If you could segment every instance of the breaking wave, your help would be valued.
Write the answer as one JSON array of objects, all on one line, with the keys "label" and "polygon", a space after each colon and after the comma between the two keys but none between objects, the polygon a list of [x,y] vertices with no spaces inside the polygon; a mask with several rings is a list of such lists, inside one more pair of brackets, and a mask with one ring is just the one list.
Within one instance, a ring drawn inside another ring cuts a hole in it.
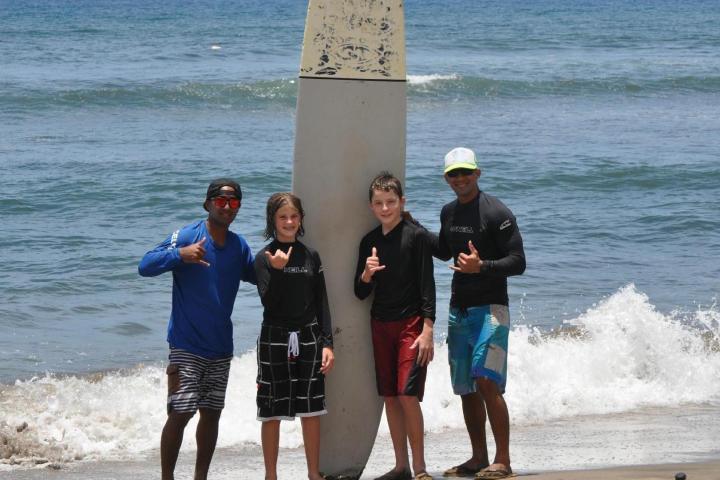
[{"label": "breaking wave", "polygon": [[[720,401],[720,312],[715,305],[699,309],[692,314],[664,314],[656,310],[646,295],[629,284],[554,332],[545,332],[521,326],[513,329],[510,340],[509,375],[506,396],[514,425],[531,424],[580,415],[605,415],[656,406],[669,407]],[[87,459],[123,458],[158,447],[158,440],[165,418],[165,385],[164,370],[161,365],[140,366],[133,369],[78,377],[60,377],[49,375],[0,387],[0,407],[4,414],[0,426],[0,464],[22,466]],[[252,350],[233,359],[225,412],[222,417],[218,447],[228,447],[246,442],[259,443],[259,425],[255,418],[255,395],[256,357]],[[459,397],[451,393],[447,361],[447,345],[437,344],[436,360],[430,367],[423,406],[426,428],[432,431],[464,427]],[[282,422],[281,446],[294,447],[302,444],[300,422]],[[193,435],[186,435],[186,448],[194,448]],[[380,432],[388,430],[383,421]]]}]

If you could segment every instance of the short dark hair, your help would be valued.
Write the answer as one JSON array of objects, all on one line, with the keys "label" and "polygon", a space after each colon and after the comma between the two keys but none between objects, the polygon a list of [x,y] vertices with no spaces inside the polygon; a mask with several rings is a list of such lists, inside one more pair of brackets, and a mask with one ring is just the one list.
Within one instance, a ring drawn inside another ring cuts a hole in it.
[{"label": "short dark hair", "polygon": [[231,179],[227,178],[219,178],[212,181],[208,187],[206,195],[206,200],[208,200],[223,193],[222,188],[225,187],[230,187],[234,190],[234,194],[238,199],[242,200],[242,193],[240,185],[235,181]]},{"label": "short dark hair", "polygon": [[369,200],[372,201],[374,191],[379,190],[387,192],[395,192],[401,199],[403,196],[403,192],[402,185],[399,179],[397,178],[391,173],[387,171],[383,171],[372,180],[369,189]]},{"label": "short dark hair", "polygon": [[207,205],[208,200],[223,193],[231,193],[221,190],[225,187],[231,187],[234,191],[234,195],[238,200],[242,200],[242,193],[240,185],[230,178],[219,178],[212,181],[208,187],[205,200],[202,207],[207,211],[209,211]]},{"label": "short dark hair", "polygon": [[274,217],[278,210],[284,206],[289,205],[296,209],[299,213],[301,218],[300,225],[297,235],[302,237],[304,234],[303,220],[305,215],[300,198],[289,192],[280,192],[271,195],[267,202],[266,213],[266,226],[264,232],[265,239],[275,238],[276,236]]}]

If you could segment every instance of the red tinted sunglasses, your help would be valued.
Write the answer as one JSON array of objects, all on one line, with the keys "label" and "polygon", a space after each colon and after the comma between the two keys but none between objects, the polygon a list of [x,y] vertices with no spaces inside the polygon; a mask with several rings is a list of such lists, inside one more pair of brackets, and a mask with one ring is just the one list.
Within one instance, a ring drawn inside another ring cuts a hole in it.
[{"label": "red tinted sunglasses", "polygon": [[231,209],[239,209],[241,202],[238,198],[231,198],[225,197],[219,196],[221,197],[215,197],[211,200],[216,208],[224,208],[229,205]]}]

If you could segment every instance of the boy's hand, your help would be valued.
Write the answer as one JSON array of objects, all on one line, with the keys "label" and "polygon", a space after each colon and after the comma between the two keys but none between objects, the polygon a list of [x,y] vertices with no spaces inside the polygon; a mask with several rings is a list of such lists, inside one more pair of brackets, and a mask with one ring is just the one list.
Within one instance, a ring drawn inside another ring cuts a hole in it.
[{"label": "boy's hand", "polygon": [[385,269],[385,265],[380,265],[379,258],[377,255],[377,249],[374,247],[372,247],[371,256],[367,257],[366,261],[365,268],[361,276],[361,280],[365,283],[370,283],[373,276],[375,272]]},{"label": "boy's hand", "polygon": [[414,342],[410,348],[412,349],[419,348],[416,363],[421,366],[426,366],[433,360],[434,356],[433,325],[432,319],[425,318],[422,332]]},{"label": "boy's hand", "polygon": [[270,254],[266,249],[265,255],[268,260],[270,264],[274,269],[281,270],[286,266],[289,260],[293,247],[291,246],[287,253],[283,252],[280,248],[277,249],[274,255]]},{"label": "boy's hand", "polygon": [[324,347],[322,351],[322,361],[320,371],[321,373],[326,374],[331,371],[334,365],[334,353],[332,348],[328,347]]}]

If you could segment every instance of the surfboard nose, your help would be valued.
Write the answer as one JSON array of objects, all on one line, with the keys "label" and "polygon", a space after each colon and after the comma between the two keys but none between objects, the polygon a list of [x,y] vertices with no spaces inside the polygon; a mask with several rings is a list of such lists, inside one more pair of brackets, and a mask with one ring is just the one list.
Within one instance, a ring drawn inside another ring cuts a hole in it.
[{"label": "surfboard nose", "polygon": [[402,0],[311,0],[308,9],[300,71],[300,77],[406,81],[405,37]]}]

